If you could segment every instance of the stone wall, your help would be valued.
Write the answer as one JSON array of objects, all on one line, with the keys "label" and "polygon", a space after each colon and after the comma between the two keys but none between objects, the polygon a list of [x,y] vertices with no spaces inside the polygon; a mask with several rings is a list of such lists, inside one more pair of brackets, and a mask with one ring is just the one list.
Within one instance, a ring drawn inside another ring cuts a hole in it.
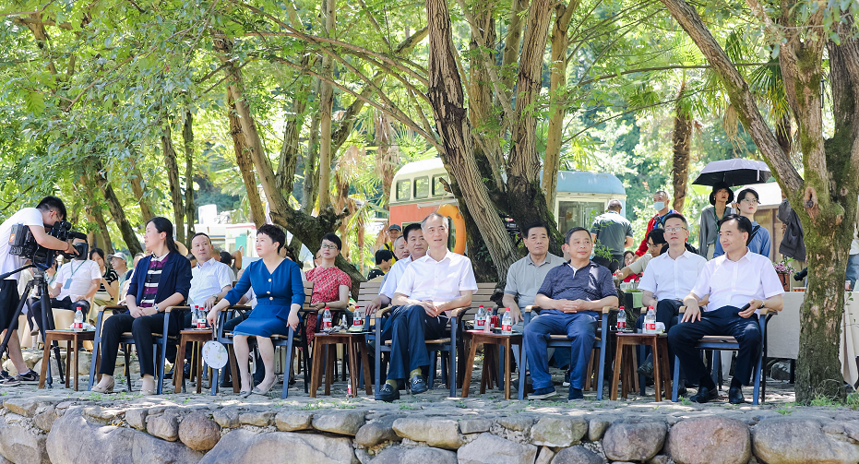
[{"label": "stone wall", "polygon": [[79,399],[65,401],[47,397],[8,398],[0,409],[0,464],[73,463],[336,463],[386,464],[393,463],[461,463],[594,464],[614,462],[701,464],[737,464],[753,462],[776,464],[821,462],[859,463],[859,421],[854,414],[812,412],[783,415],[775,411],[757,410],[724,414],[655,414],[627,409],[609,411],[579,410],[550,414],[533,411],[494,416],[491,411],[458,413],[456,408],[434,408],[417,411],[382,409],[305,409],[243,405],[153,406],[149,404],[120,404]]}]

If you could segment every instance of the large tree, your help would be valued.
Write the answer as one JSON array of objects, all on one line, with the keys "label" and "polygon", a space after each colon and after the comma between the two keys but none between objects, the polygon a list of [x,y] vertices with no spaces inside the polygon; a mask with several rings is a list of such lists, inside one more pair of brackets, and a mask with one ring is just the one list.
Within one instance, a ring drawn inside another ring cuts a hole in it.
[{"label": "large tree", "polygon": [[[740,120],[751,136],[803,224],[808,258],[809,281],[801,314],[800,352],[797,365],[796,392],[798,402],[808,403],[818,395],[836,398],[844,396],[843,382],[839,358],[839,343],[845,294],[842,290],[850,245],[853,234],[859,190],[859,96],[859,44],[855,19],[859,6],[854,2],[829,3],[784,1],[779,4],[761,4],[756,0],[747,0],[748,7],[760,27],[775,46],[788,103],[797,127],[797,138],[802,155],[803,176],[799,173],[780,143],[776,132],[763,116],[746,80],[704,23],[695,8],[682,0],[661,0],[707,58],[720,79]],[[823,96],[821,92],[827,53],[829,68],[828,80],[832,97],[831,109],[835,128],[830,138],[825,136]]]}]

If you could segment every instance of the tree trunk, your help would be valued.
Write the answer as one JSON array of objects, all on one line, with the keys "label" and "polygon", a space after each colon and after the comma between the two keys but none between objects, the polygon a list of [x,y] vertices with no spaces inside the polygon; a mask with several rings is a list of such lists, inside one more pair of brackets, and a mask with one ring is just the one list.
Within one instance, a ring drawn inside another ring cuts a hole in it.
[{"label": "tree trunk", "polygon": [[89,219],[96,223],[99,228],[99,233],[104,243],[102,247],[107,254],[112,254],[114,251],[111,238],[109,233],[100,202],[96,201],[96,196],[90,179],[85,174],[81,176],[81,182],[86,188],[86,192],[89,199],[84,208]]},{"label": "tree trunk", "polygon": [[575,1],[568,6],[560,1],[555,7],[555,17],[551,37],[551,49],[550,100],[548,134],[543,166],[544,172],[542,183],[546,204],[550,210],[554,211],[554,204],[557,188],[557,174],[560,169],[560,154],[563,135],[564,117],[566,113],[566,56],[568,44],[568,31],[572,15],[579,3]]},{"label": "tree trunk", "polygon": [[512,88],[515,81],[516,71],[516,66],[519,61],[519,51],[521,40],[521,36],[524,23],[522,19],[522,12],[528,9],[529,4],[529,0],[512,0],[509,16],[509,22],[505,39],[505,44],[502,56],[502,69],[501,75],[502,83],[506,93],[505,95],[499,95],[498,98],[505,98],[509,101],[512,95]]},{"label": "tree trunk", "polygon": [[[845,395],[839,353],[844,297],[842,288],[855,219],[859,179],[855,174],[859,169],[859,107],[855,91],[859,86],[859,42],[851,34],[854,18],[844,15],[845,23],[833,22],[840,36],[841,45],[836,45],[829,39],[800,38],[809,30],[823,30],[822,15],[813,15],[797,25],[796,16],[802,14],[791,5],[782,3],[780,25],[786,37],[780,48],[779,59],[786,93],[798,127],[806,179],[801,178],[761,114],[745,80],[707,29],[695,10],[682,0],[661,0],[703,53],[722,82],[742,123],[758,147],[803,224],[808,258],[809,281],[802,308],[800,342],[796,376],[796,402],[807,404],[818,396],[840,398]],[[828,47],[835,127],[833,139],[824,140],[820,88],[824,45]],[[756,11],[762,21],[772,22],[764,11]],[[803,23],[812,20],[819,21],[815,24]]]},{"label": "tree trunk", "polygon": [[250,206],[252,219],[257,229],[266,223],[265,211],[263,207],[258,188],[252,159],[249,152],[251,149],[247,144],[241,126],[241,122],[236,112],[235,98],[229,88],[227,89],[228,98],[228,115],[230,126],[230,132],[234,145],[234,150],[237,164],[245,186]]},{"label": "tree trunk", "polygon": [[471,127],[464,104],[462,83],[453,51],[449,10],[444,0],[428,0],[426,4],[430,42],[429,59],[429,84],[428,95],[445,150],[444,160],[451,168],[451,173],[456,179],[477,227],[487,244],[490,254],[498,269],[498,280],[504,280],[509,267],[518,257],[503,223],[493,207],[486,188],[482,183],[474,157],[471,134]]},{"label": "tree trunk", "polygon": [[[530,7],[527,26],[520,59],[516,104],[516,119],[511,136],[511,150],[508,158],[507,175],[507,192],[511,215],[516,223],[521,226],[540,221],[548,224],[551,237],[549,250],[560,256],[563,238],[557,229],[555,220],[541,188],[540,173],[541,164],[536,145],[536,114],[534,108],[542,83],[542,64],[548,36],[548,28],[552,13],[550,0],[534,0]],[[556,176],[558,173],[546,171],[543,176]]]},{"label": "tree trunk", "polygon": [[682,212],[687,191],[692,135],[692,115],[683,99],[687,84],[685,78],[681,84],[675,109],[674,129],[672,137],[673,153],[673,182],[674,196],[673,209]]},{"label": "tree trunk", "polygon": [[109,211],[114,222],[119,228],[122,236],[131,255],[143,252],[143,248],[126,216],[123,208],[110,183],[105,177],[104,168],[100,160],[97,157],[94,162],[93,176],[97,185],[102,192],[108,205]]},{"label": "tree trunk", "polygon": [[[312,83],[312,79],[304,79],[300,82],[297,94],[293,97],[292,112],[288,114],[285,126],[282,146],[276,176],[280,190],[287,196],[292,193],[294,180],[297,164],[301,149],[300,144],[300,133],[304,123],[304,115],[310,95],[309,94]],[[310,63],[309,55],[305,55],[302,60],[302,67],[309,67]]]},{"label": "tree trunk", "polygon": [[143,184],[142,175],[136,165],[132,164],[130,171],[130,176],[129,180],[132,188],[132,192],[138,203],[141,210],[142,217],[144,221],[147,221],[155,216],[151,207],[145,196],[145,192]]},{"label": "tree trunk", "polygon": [[194,201],[194,193],[193,180],[194,172],[193,168],[194,150],[193,117],[189,109],[186,113],[183,128],[183,137],[186,159],[185,180],[186,178],[185,199],[185,209],[187,224],[187,236],[189,243],[185,244],[190,248],[191,247],[190,240],[195,234],[194,225],[196,221],[196,209]]},{"label": "tree trunk", "polygon": [[[333,156],[331,142],[331,138],[333,99],[333,85],[329,82],[322,82],[320,101],[320,129],[321,133],[319,175],[319,210],[323,210],[331,205],[330,189],[331,167]],[[324,37],[330,37],[334,35],[336,16],[336,0],[322,0],[323,15],[325,19],[324,28]],[[326,78],[331,78],[333,74],[333,58],[328,54],[324,54],[322,61],[322,68],[321,75]]]},{"label": "tree trunk", "polygon": [[[317,167],[319,151],[319,136],[320,116],[318,110],[312,114],[309,133],[309,137],[305,159],[304,174],[303,201],[301,211],[307,214],[311,214],[314,209],[319,191],[318,176],[319,171]],[[321,87],[321,81],[314,79],[314,94],[319,95]]]},{"label": "tree trunk", "polygon": [[385,113],[378,111],[374,111],[374,135],[375,143],[378,148],[375,157],[376,173],[381,181],[383,192],[383,198],[386,203],[390,198],[392,184],[396,168],[399,163],[399,151],[398,146],[394,144],[392,140],[395,132],[389,121]]},{"label": "tree trunk", "polygon": [[167,173],[173,211],[174,223],[174,229],[176,232],[176,240],[184,244],[185,243],[184,211],[182,190],[180,185],[179,176],[179,169],[172,140],[172,130],[169,120],[164,126],[161,138],[161,142]]}]

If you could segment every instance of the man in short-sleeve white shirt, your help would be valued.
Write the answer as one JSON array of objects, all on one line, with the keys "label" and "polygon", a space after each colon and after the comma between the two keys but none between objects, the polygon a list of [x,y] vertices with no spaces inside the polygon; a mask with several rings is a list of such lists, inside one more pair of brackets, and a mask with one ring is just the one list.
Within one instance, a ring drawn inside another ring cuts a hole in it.
[{"label": "man in short-sleeve white shirt", "polygon": [[380,308],[389,306],[395,294],[398,282],[414,259],[418,259],[426,255],[427,245],[420,227],[420,223],[414,223],[406,226],[402,235],[395,240],[395,245],[405,242],[407,251],[406,255],[396,261],[392,266],[388,273],[384,276],[378,297],[371,301],[367,306],[368,313],[374,313]]},{"label": "man in short-sleeve white shirt", "polygon": [[[763,306],[770,310],[780,311],[783,307],[783,288],[769,259],[761,255],[751,253],[746,244],[753,227],[747,218],[736,215],[728,215],[720,223],[720,242],[726,254],[708,262],[692,290],[684,299],[686,310],[682,322],[671,329],[668,335],[669,345],[678,358],[689,380],[699,380],[699,392],[689,400],[702,403],[718,398],[718,392],[698,353],[694,348],[695,344],[701,337],[709,335],[732,335],[739,343],[735,372],[729,392],[730,403],[743,404],[742,385],[749,385],[753,369],[759,356],[762,342],[757,317],[753,317]],[[703,297],[709,297],[709,303],[703,313],[700,307]],[[741,310],[748,303],[748,309]]]},{"label": "man in short-sleeve white shirt", "polygon": [[192,279],[188,299],[190,304],[204,307],[208,311],[232,289],[233,274],[229,266],[212,258],[212,248],[209,236],[204,233],[197,233],[191,240],[191,252],[196,260],[196,265],[192,269]]},{"label": "man in short-sleeve white shirt", "polygon": [[399,397],[399,382],[408,379],[412,394],[424,393],[428,388],[420,369],[431,365],[424,340],[445,337],[451,310],[469,305],[477,286],[470,260],[464,256],[450,252],[447,247],[448,233],[446,218],[433,212],[422,223],[422,230],[428,244],[428,252],[424,257],[413,260],[397,283],[397,287],[392,303],[396,308],[391,318],[391,358],[387,383],[380,388],[379,399],[390,402]]},{"label": "man in short-sleeve white shirt", "polygon": [[[52,298],[52,308],[73,309],[73,305],[79,301],[84,300],[90,301],[99,288],[102,276],[99,265],[85,256],[77,256],[72,260],[65,263],[57,271],[53,287],[50,291]],[[87,243],[81,239],[75,239],[72,244]],[[88,314],[84,314],[85,319]]]}]

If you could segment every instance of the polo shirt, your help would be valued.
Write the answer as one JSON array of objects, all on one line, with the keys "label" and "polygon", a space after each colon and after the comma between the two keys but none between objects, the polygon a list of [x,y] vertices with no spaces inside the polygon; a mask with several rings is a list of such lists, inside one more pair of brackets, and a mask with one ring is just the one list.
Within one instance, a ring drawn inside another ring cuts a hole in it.
[{"label": "polo shirt", "polygon": [[590,233],[595,234],[601,245],[605,246],[613,255],[618,255],[622,254],[625,248],[626,237],[632,237],[633,233],[631,223],[615,211],[608,211],[603,214],[596,217],[591,227]]},{"label": "polo shirt", "polygon": [[752,299],[758,299],[762,300],[784,293],[783,287],[770,260],[764,256],[751,252],[747,249],[746,254],[736,262],[728,259],[726,254],[708,261],[691,292],[700,299],[709,294],[709,303],[706,311],[715,310],[725,306],[742,307]]},{"label": "polo shirt", "polygon": [[698,277],[707,263],[706,259],[685,249],[683,254],[674,259],[670,257],[668,252],[650,260],[638,285],[639,290],[652,292],[657,300],[674,299],[682,299],[686,297],[695,285]]},{"label": "polo shirt", "polygon": [[210,258],[202,264],[198,261],[197,265],[192,268],[192,274],[191,287],[189,293],[188,303],[192,305],[202,305],[204,301],[212,296],[219,294],[225,286],[231,286],[233,281],[230,267],[225,264]]},{"label": "polo shirt", "polygon": [[504,292],[517,298],[518,305],[523,308],[534,304],[534,299],[546,276],[550,270],[565,263],[561,257],[548,253],[543,261],[540,265],[536,265],[533,261],[529,252],[529,254],[512,264],[508,271]]},{"label": "polo shirt", "polygon": [[[618,296],[613,280],[612,274],[608,269],[589,260],[588,264],[575,270],[569,262],[551,269],[537,293],[544,295],[554,300],[564,299],[569,300],[579,299],[589,301],[594,301],[611,296]],[[566,314],[561,311],[553,309],[544,309],[541,314],[551,313],[560,314]]]},{"label": "polo shirt", "polygon": [[384,295],[391,299],[392,299],[396,291],[399,280],[402,276],[406,269],[412,262],[411,255],[394,263],[388,273],[384,276],[382,284],[380,288],[379,295]]},{"label": "polo shirt", "polygon": [[[94,280],[99,280],[103,277],[97,262],[86,260],[72,260],[62,265],[55,275],[54,285],[61,285],[61,290],[56,299],[61,301],[67,297],[80,296],[84,296],[90,289]],[[68,280],[69,286],[66,285]]]},{"label": "polo shirt", "polygon": [[424,256],[414,261],[408,266],[397,284],[395,293],[404,295],[410,299],[422,301],[428,300],[438,303],[443,303],[456,299],[465,291],[477,291],[477,286],[470,260],[466,257],[446,250],[446,253],[442,259],[437,261],[430,256],[429,252]]}]

